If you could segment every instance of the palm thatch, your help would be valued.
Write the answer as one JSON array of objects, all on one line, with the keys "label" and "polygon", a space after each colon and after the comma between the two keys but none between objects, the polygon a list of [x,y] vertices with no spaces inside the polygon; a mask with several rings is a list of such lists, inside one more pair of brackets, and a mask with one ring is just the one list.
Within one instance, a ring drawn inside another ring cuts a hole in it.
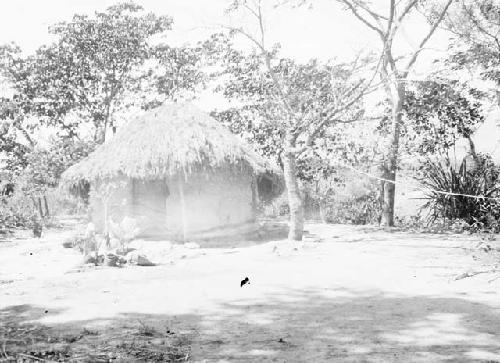
[{"label": "palm thatch", "polygon": [[277,169],[260,157],[251,147],[204,112],[189,103],[177,103],[171,102],[148,111],[133,119],[125,126],[119,130],[110,142],[100,146],[95,152],[63,173],[62,178],[65,183],[73,184],[83,179],[89,181],[104,180],[120,176],[132,178],[152,179],[182,175],[186,176],[195,171],[223,168],[250,168],[255,173],[277,172]]}]

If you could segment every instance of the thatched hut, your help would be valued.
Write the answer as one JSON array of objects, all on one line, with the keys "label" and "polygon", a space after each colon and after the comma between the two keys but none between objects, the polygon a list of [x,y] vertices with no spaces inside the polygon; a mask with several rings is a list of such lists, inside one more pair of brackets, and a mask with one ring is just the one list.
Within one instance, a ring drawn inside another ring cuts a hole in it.
[{"label": "thatched hut", "polygon": [[109,221],[118,223],[126,217],[133,218],[138,222],[141,237],[179,238],[183,239],[222,234],[235,228],[250,224],[255,220],[258,194],[258,180],[277,172],[272,167],[240,139],[207,114],[188,103],[167,103],[160,107],[146,112],[132,120],[118,131],[114,137],[81,162],[69,168],[62,176],[64,182],[74,185],[84,180],[91,182],[90,202],[91,217],[98,231],[107,231]]}]

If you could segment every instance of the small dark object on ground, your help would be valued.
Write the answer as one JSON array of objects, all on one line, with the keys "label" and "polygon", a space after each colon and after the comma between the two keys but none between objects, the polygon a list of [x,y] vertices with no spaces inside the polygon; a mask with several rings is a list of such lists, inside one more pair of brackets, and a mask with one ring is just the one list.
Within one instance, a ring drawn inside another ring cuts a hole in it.
[{"label": "small dark object on ground", "polygon": [[64,241],[62,245],[65,248],[73,248],[73,242],[69,240],[65,241]]},{"label": "small dark object on ground", "polygon": [[244,277],[246,278],[242,280],[240,284],[240,287],[242,287],[246,284],[250,284],[249,278],[248,277]]}]

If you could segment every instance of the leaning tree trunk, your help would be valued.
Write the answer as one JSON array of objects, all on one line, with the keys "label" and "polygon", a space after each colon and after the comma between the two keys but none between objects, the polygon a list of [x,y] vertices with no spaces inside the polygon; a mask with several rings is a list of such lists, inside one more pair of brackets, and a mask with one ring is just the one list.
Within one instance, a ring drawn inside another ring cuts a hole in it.
[{"label": "leaning tree trunk", "polygon": [[289,240],[302,241],[304,221],[304,215],[302,198],[300,194],[296,172],[296,156],[293,150],[293,144],[287,141],[287,146],[284,153],[283,163],[284,171],[284,177],[288,195],[288,200],[290,212],[290,217],[289,234],[288,236]]},{"label": "leaning tree trunk", "polygon": [[405,93],[404,84],[398,84],[392,92],[391,97],[392,102],[391,125],[387,155],[382,166],[382,178],[385,180],[383,190],[383,198],[381,220],[380,224],[384,226],[394,226],[394,214],[396,182],[396,174],[398,166],[399,140],[402,120],[402,116]]}]

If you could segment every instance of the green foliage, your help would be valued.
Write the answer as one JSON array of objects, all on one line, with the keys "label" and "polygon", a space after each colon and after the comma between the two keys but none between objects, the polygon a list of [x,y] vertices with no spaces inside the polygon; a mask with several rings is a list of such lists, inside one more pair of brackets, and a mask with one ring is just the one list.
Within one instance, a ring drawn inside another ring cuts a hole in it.
[{"label": "green foliage", "polygon": [[95,145],[91,142],[64,139],[55,141],[46,149],[33,148],[33,150],[27,149],[26,153],[19,159],[10,158],[6,168],[9,179],[14,181],[13,186],[14,194],[1,196],[0,207],[0,222],[8,228],[31,227],[34,217],[47,219],[51,214],[59,212],[76,213],[81,211],[81,206],[70,196],[60,191],[54,191],[58,184],[61,173],[71,165],[87,155],[92,151]]},{"label": "green foliage", "polygon": [[79,126],[83,122],[89,122],[94,125],[96,133],[95,140],[101,142],[106,128],[115,126],[115,113],[129,106],[134,100],[126,100],[126,94],[136,91],[142,77],[141,68],[147,59],[151,58],[155,50],[149,42],[151,37],[170,29],[172,21],[169,17],[145,13],[141,6],[130,2],[110,6],[105,12],[96,12],[93,17],[75,14],[71,22],[62,22],[50,28],[51,33],[57,37],[54,43],[39,48],[35,54],[30,56],[23,56],[16,46],[5,46],[0,49],[3,73],[16,93],[15,104],[15,113],[22,118],[29,114],[38,116],[42,124],[55,126],[65,132],[65,136],[73,137],[77,135]]},{"label": "green foliage", "polygon": [[377,192],[373,191],[368,194],[358,197],[351,197],[346,201],[341,201],[328,205],[324,213],[324,218],[326,222],[330,223],[353,224],[357,225],[374,224],[378,223],[380,218],[380,201]]},{"label": "green foliage", "polygon": [[24,227],[31,227],[35,213],[32,198],[23,197],[18,194],[14,194],[13,196],[0,196],[0,225],[2,229],[9,230]]},{"label": "green foliage", "polygon": [[495,0],[459,0],[453,13],[448,17],[447,26],[455,36],[454,42],[452,43],[450,48],[452,55],[448,63],[455,69],[465,69],[470,70],[474,68],[478,70],[480,75],[483,79],[492,81],[497,87],[500,83],[500,40],[499,36],[500,28],[500,4]]},{"label": "green foliage", "polygon": [[[500,232],[500,187],[498,180],[500,173],[500,168],[493,163],[489,157],[481,155],[478,165],[470,165],[465,157],[457,168],[448,158],[443,162],[428,160],[424,168],[421,183],[427,190],[426,196],[428,200],[424,207],[430,209],[430,220],[433,221],[439,218],[452,221],[461,220],[473,228],[494,228]],[[462,195],[450,195],[445,193],[464,194]]]},{"label": "green foliage", "polygon": [[377,223],[380,216],[380,202],[379,197],[378,184],[366,179],[361,179],[356,175],[345,169],[339,169],[329,176],[325,176],[314,182],[305,183],[305,189],[306,213],[313,219],[315,215],[325,222],[330,223],[365,224]]},{"label": "green foliage", "polygon": [[61,175],[67,168],[88,155],[95,147],[95,143],[66,139],[56,140],[46,149],[35,148],[26,155],[26,164],[23,170],[14,175],[23,182],[17,187],[26,195],[36,197],[43,196],[48,189],[56,187]]},{"label": "green foliage", "polygon": [[[327,223],[360,224],[377,224],[380,216],[380,205],[378,184],[368,180],[356,178],[349,172],[342,168],[328,177],[323,177],[314,182],[303,182],[303,187],[304,205],[306,218],[314,220],[321,220]],[[263,207],[263,215],[267,217],[277,217],[288,216],[289,212],[289,208],[286,195],[282,195]]]},{"label": "green foliage", "polygon": [[268,55],[268,69],[262,55],[257,51],[246,53],[235,49],[230,39],[220,35],[206,45],[219,61],[222,71],[214,75],[225,81],[217,88],[224,96],[237,101],[239,106],[212,113],[215,118],[254,145],[262,155],[275,161],[278,165],[282,166],[286,135],[291,135],[296,147],[298,177],[303,180],[311,180],[319,170],[327,174],[330,163],[328,159],[349,155],[343,162],[350,162],[353,156],[359,155],[353,149],[359,138],[349,141],[343,130],[351,130],[351,124],[363,117],[363,105],[359,93],[365,82],[358,74],[359,69],[366,65],[368,59],[360,59],[352,64],[343,63],[311,61],[303,63],[279,56],[279,47],[275,47]]},{"label": "green foliage", "polygon": [[431,80],[417,83],[407,89],[404,107],[405,117],[409,119],[401,133],[405,140],[404,147],[409,154],[416,152],[420,155],[430,155],[444,152],[455,144],[459,138],[469,138],[475,130],[484,120],[481,103],[479,99],[482,95],[478,90],[471,88],[452,80]]},{"label": "green foliage", "polygon": [[[151,80],[145,84],[155,89],[158,94],[162,98],[174,99],[188,93],[193,93],[197,90],[198,86],[205,84],[207,77],[206,73],[202,71],[202,66],[208,61],[203,58],[204,49],[201,45],[190,47],[186,46],[178,47],[174,47],[164,44],[159,44],[152,51],[151,56],[156,62],[156,66],[155,70],[150,69],[143,78]],[[151,73],[155,75],[152,78]]]},{"label": "green foliage", "polygon": [[90,118],[98,132],[104,132],[107,126],[113,127],[115,123],[113,116],[116,111],[125,106],[124,101],[124,92],[132,90],[137,79],[133,72],[150,56],[152,49],[148,42],[150,37],[170,29],[172,21],[169,17],[155,15],[151,13],[143,13],[142,7],[131,2],[114,5],[108,8],[106,12],[98,12],[91,18],[85,15],[75,15],[72,21],[59,23],[50,30],[58,37],[58,41],[52,46],[40,49],[38,55],[45,67],[41,69],[40,77],[45,88],[44,96],[51,102],[65,103],[68,109],[77,111],[80,115]]}]

